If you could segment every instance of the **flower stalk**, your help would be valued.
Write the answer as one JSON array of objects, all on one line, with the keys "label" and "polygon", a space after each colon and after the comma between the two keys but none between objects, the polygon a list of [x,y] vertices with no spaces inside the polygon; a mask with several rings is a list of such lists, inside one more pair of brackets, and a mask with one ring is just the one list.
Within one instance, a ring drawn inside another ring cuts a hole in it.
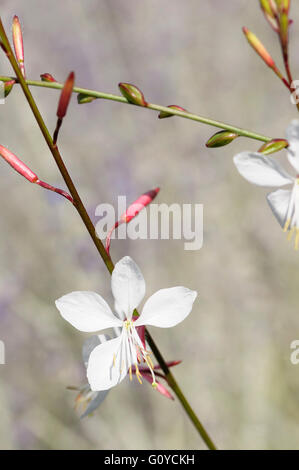
[{"label": "flower stalk", "polygon": [[[6,51],[7,56],[35,118],[49,149],[53,156],[60,172],[71,195],[76,209],[91,237],[93,242],[110,274],[112,273],[114,266],[110,256],[108,255],[102,242],[96,235],[95,228],[89,216],[69,173],[66,167],[56,144],[54,144],[50,133],[47,127],[32,95],[20,68],[14,56],[1,19],[0,17],[0,38]],[[210,450],[216,450],[216,446],[206,431],[204,427],[194,412],[175,379],[151,336],[148,331],[146,331],[148,343],[167,379],[169,385],[173,390],[202,439]],[[174,114],[181,112],[175,110],[170,110],[169,108],[157,109],[156,105],[156,111],[170,111]],[[47,86],[57,85],[56,83],[39,82]],[[127,102],[126,98],[118,97],[118,101]],[[268,138],[261,139],[256,136],[257,140],[268,141]],[[155,105],[151,105],[151,109],[155,109]],[[56,87],[63,88],[63,85]]]},{"label": "flower stalk", "polygon": [[[142,108],[164,113],[168,115],[176,116],[198,122],[215,127],[233,132],[241,136],[259,141],[266,142],[272,140],[272,138],[261,134],[215,120],[198,115],[190,112],[184,111],[179,106],[173,107],[169,107],[151,103],[146,103],[148,104]],[[127,99],[122,96],[74,86],[73,93],[81,94],[87,96],[99,99],[104,99],[121,103],[134,105],[133,103],[129,103]],[[64,85],[58,82],[50,82],[30,80],[26,80],[25,82],[28,87],[30,86],[61,90]],[[0,76],[0,80],[5,82],[14,79],[18,82],[18,78],[4,76]]]}]

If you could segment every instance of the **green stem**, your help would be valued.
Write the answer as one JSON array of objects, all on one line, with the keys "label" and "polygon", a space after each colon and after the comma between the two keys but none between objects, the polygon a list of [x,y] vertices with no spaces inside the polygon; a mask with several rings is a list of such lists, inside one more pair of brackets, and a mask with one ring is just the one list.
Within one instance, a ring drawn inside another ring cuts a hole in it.
[{"label": "green stem", "polygon": [[[182,111],[164,106],[148,103],[145,108],[160,112],[162,111],[177,116],[226,130],[236,133],[241,136],[264,142],[270,142],[271,138],[254,132],[218,121],[200,116],[186,111]],[[102,92],[78,87],[74,87],[73,92],[90,96],[99,99],[104,99],[126,104],[131,104],[122,96]],[[30,80],[26,80],[26,85],[33,86],[54,89],[63,89],[63,84],[56,82],[47,82]],[[0,76],[0,81],[8,81],[13,79],[14,77]]]},{"label": "green stem", "polygon": [[[54,144],[51,136],[25,80],[18,65],[13,53],[2,23],[0,18],[0,37],[6,50],[6,54],[13,68],[22,89],[47,144],[52,154],[64,180],[74,201],[74,204],[97,249],[110,274],[112,273],[114,266],[110,256],[108,255],[102,242],[97,236],[92,222],[83,204],[76,188],[69,174],[56,144]],[[149,340],[149,344],[159,364],[167,377],[168,382],[184,408],[187,414],[209,449],[214,451],[216,448],[186,399],[183,394],[173,375],[167,366],[165,362],[153,340],[147,331]],[[55,88],[61,88],[61,86]]]},{"label": "green stem", "polygon": [[167,382],[174,392],[181,403],[183,407],[204,441],[210,450],[217,450],[216,446],[206,431],[204,427],[193,410],[186,398],[169,369],[164,359],[156,345],[153,340],[149,332],[146,329],[146,338],[149,345],[159,364],[165,375]]}]

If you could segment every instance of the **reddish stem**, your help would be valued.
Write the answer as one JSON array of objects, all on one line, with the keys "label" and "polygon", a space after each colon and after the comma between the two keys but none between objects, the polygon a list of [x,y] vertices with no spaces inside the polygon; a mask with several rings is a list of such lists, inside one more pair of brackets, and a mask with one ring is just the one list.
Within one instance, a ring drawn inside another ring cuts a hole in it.
[{"label": "reddish stem", "polygon": [[61,195],[67,199],[73,204],[74,204],[73,198],[65,191],[58,188],[52,186],[47,183],[38,179],[34,182],[37,184],[42,187],[46,189],[57,193]]}]

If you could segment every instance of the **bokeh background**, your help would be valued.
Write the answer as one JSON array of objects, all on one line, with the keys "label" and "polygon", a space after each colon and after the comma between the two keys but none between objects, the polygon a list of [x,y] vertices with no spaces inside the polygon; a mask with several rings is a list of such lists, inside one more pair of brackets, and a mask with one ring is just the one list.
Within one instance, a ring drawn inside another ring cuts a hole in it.
[{"label": "bokeh background", "polygon": [[[257,149],[260,143],[243,138],[222,149],[207,150],[204,143],[216,129],[177,117],[159,121],[155,112],[102,100],[79,106],[74,96],[60,136],[60,144],[66,163],[95,223],[95,207],[102,202],[117,204],[117,195],[126,195],[129,202],[151,187],[160,186],[159,203],[204,203],[204,245],[200,251],[184,251],[183,240],[155,241],[114,240],[111,251],[114,261],[129,253],[140,266],[147,282],[147,296],[164,286],[183,285],[199,291],[199,297],[192,313],[184,323],[171,330],[150,329],[166,358],[183,360],[175,375],[193,406],[219,447],[227,449],[299,449],[299,367],[290,363],[290,342],[299,338],[298,294],[299,260],[264,200],[267,190],[252,186],[240,177],[232,162],[232,156],[240,150]],[[205,448],[177,401],[172,402],[152,391],[150,386],[125,382],[113,390],[93,417],[80,421],[74,406],[75,393],[65,389],[69,385],[83,385],[86,379],[81,357],[81,348],[86,335],[75,330],[60,318],[54,304],[56,298],[73,290],[95,290],[112,302],[109,276],[74,209],[56,195],[29,184],[0,161],[1,230],[0,235],[0,338],[6,344],[6,365],[0,365],[0,449],[182,449]],[[255,31],[281,65],[279,45],[259,10],[259,2],[243,0],[184,1],[178,0],[91,0],[85,1],[1,0],[1,15],[9,31],[13,15],[18,14],[23,24],[27,75],[37,80],[40,73],[49,72],[63,82],[70,70],[75,70],[77,85],[118,94],[118,81],[132,82],[141,88],[150,102],[166,105],[176,103],[191,111],[275,137],[283,137],[286,126],[297,114],[285,88],[249,47],[241,32],[243,24]],[[63,183],[20,89],[16,87],[1,108],[0,142],[16,153],[44,180],[61,187]],[[50,129],[54,129],[58,91],[33,88],[33,93]],[[291,56],[295,78],[299,77],[299,10],[292,9]],[[1,74],[12,74],[4,54],[0,58]]]}]

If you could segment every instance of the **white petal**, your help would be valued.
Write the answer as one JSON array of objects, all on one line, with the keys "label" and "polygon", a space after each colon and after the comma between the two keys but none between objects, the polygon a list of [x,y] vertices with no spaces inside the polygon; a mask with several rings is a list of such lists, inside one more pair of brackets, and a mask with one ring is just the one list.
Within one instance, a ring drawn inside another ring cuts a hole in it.
[{"label": "white petal", "polygon": [[91,353],[89,359],[87,371],[87,376],[91,389],[95,391],[107,390],[121,382],[127,374],[128,369],[131,365],[130,360],[127,356],[126,347],[127,339],[123,332],[120,336],[104,343],[96,347]]},{"label": "white petal", "polygon": [[286,136],[289,143],[287,150],[288,159],[291,164],[295,169],[298,173],[299,171],[299,120],[293,120],[290,125],[287,129],[286,132]]},{"label": "white petal", "polygon": [[109,340],[110,340],[110,336],[105,334],[101,334],[103,335],[95,335],[91,336],[85,340],[85,341],[82,348],[82,355],[83,361],[86,367],[88,363],[89,357],[91,353],[95,348],[97,346]]},{"label": "white petal", "polygon": [[181,286],[159,290],[148,299],[139,318],[134,322],[134,326],[149,325],[157,326],[163,328],[172,327],[184,320],[191,311],[194,300],[197,296],[197,292],[193,291]]},{"label": "white petal", "polygon": [[272,211],[275,216],[282,227],[284,227],[286,222],[287,213],[291,196],[292,190],[285,190],[279,189],[267,195],[267,200]]},{"label": "white petal", "polygon": [[282,186],[293,182],[293,178],[279,165],[278,165],[274,159],[256,152],[242,152],[234,157],[234,162],[240,174],[248,181],[254,184],[262,186]]},{"label": "white petal", "polygon": [[114,304],[114,310],[116,314],[121,320],[125,320],[126,316],[122,309],[118,306],[116,302]]},{"label": "white petal", "polygon": [[121,311],[125,314],[126,317],[130,319],[132,316],[133,310],[138,307],[144,296],[145,292],[145,282],[142,274],[139,268],[136,264],[130,257],[126,256],[117,263],[112,273],[112,278],[111,283],[112,289],[119,316]]},{"label": "white petal", "polygon": [[105,390],[103,391],[97,392],[94,398],[92,398],[85,411],[80,417],[80,419],[83,419],[84,418],[95,411],[101,404],[104,400],[109,392],[109,390]]},{"label": "white petal", "polygon": [[122,325],[122,322],[113,314],[108,305],[102,297],[94,292],[84,291],[77,291],[66,295],[55,301],[55,303],[63,318],[79,330],[85,332],[93,332],[112,327]]}]

